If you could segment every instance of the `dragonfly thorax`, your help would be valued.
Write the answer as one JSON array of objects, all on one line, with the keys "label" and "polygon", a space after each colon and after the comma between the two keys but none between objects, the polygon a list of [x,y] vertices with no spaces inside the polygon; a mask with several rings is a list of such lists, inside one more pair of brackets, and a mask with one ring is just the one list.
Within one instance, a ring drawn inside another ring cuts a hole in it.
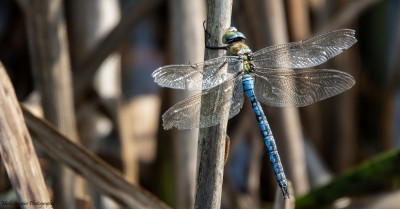
[{"label": "dragonfly thorax", "polygon": [[240,40],[242,41],[237,41],[232,43],[228,46],[227,55],[230,56],[239,56],[242,61],[243,59],[243,70],[247,73],[253,73],[254,71],[254,67],[255,65],[253,61],[253,56],[254,56],[250,48],[245,44],[244,40]]}]

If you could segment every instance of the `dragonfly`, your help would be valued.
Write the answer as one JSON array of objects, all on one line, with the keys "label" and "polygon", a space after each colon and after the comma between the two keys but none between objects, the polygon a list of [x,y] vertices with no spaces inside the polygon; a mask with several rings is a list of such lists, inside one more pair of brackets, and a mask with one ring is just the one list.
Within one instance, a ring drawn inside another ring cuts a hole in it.
[{"label": "dragonfly", "polygon": [[[226,55],[194,64],[187,64],[169,65],[158,68],[152,74],[155,82],[162,87],[187,90],[202,90],[202,92],[177,103],[165,112],[162,117],[164,130],[174,127],[181,129],[204,128],[220,124],[228,113],[229,119],[238,114],[244,103],[244,93],[249,98],[269,154],[270,159],[278,184],[281,189],[284,198],[290,198],[290,194],[287,181],[271,129],[260,103],[276,107],[302,107],[339,94],[351,88],[355,83],[354,77],[347,73],[332,69],[313,69],[312,67],[319,65],[336,56],[356,43],[355,31],[350,29],[341,29],[318,35],[302,41],[267,47],[253,53],[245,42],[246,37],[234,27],[229,27],[222,38],[223,46],[213,46],[207,45],[207,34],[205,47],[212,50],[226,50]],[[230,96],[220,96],[227,92],[231,92]],[[200,107],[211,110],[209,111],[200,111]],[[229,107],[229,114],[224,108]]]}]

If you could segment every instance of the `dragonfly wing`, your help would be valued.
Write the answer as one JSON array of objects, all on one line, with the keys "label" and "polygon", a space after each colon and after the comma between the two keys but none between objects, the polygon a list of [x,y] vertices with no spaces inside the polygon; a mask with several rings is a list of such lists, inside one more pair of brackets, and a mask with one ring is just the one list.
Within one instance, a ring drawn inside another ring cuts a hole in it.
[{"label": "dragonfly wing", "polygon": [[304,69],[300,70],[284,69],[264,69],[257,68],[255,74],[255,93],[257,98],[263,103],[271,106],[282,107],[302,107],[333,96],[345,91],[350,88],[355,84],[354,78],[350,75],[344,72],[330,69]]},{"label": "dragonfly wing", "polygon": [[170,65],[161,67],[154,71],[152,75],[156,83],[163,87],[178,89],[195,90],[202,90],[210,88],[218,85],[228,80],[238,73],[241,69],[242,64],[238,57],[234,56],[225,56],[194,64]]},{"label": "dragonfly wing", "polygon": [[254,53],[254,62],[258,67],[277,68],[303,68],[312,67],[323,63],[352,46],[357,41],[354,36],[356,31],[349,29],[340,29],[316,36],[306,40],[264,48]]},{"label": "dragonfly wing", "polygon": [[[203,128],[218,125],[221,121],[227,105],[230,105],[229,114],[229,118],[231,118],[238,114],[243,104],[244,99],[243,96],[243,91],[241,81],[241,76],[236,76],[218,86],[211,88],[193,96],[176,104],[164,113],[162,117],[164,129],[170,129],[173,127],[180,129]],[[224,97],[223,95],[232,90],[232,97]],[[200,121],[200,109],[203,104],[203,114]],[[202,103],[202,97],[205,101]]]}]

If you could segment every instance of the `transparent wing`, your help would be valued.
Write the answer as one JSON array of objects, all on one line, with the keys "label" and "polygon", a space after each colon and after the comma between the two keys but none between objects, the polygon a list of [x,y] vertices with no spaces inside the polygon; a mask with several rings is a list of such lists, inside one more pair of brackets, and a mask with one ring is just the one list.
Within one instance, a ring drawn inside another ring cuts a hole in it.
[{"label": "transparent wing", "polygon": [[268,47],[260,50],[254,53],[254,61],[257,66],[269,68],[303,68],[312,67],[323,63],[352,46],[357,41],[354,36],[356,31],[348,29],[340,29],[316,36],[306,40],[280,45]]},{"label": "transparent wing", "polygon": [[[173,127],[180,129],[203,128],[213,126],[219,124],[224,114],[223,110],[226,110],[226,105],[230,105],[229,114],[229,118],[231,118],[238,114],[243,105],[243,91],[241,81],[241,76],[238,75],[218,86],[211,88],[180,102],[176,104],[165,112],[162,117],[164,129],[170,129]],[[205,110],[203,110],[203,114],[200,121],[200,112],[202,95],[205,101],[203,103]],[[219,97],[232,90],[233,90],[232,97],[221,99]]]},{"label": "transparent wing", "polygon": [[345,91],[350,88],[355,84],[354,78],[350,75],[344,72],[330,69],[304,69],[300,70],[284,69],[264,69],[257,68],[255,74],[255,93],[257,98],[263,103],[271,106],[282,107],[299,107],[308,105],[313,103],[333,96]]},{"label": "transparent wing", "polygon": [[240,60],[235,56],[225,56],[199,63],[195,64],[179,65],[172,65],[164,66],[155,70],[152,74],[156,83],[163,87],[167,87],[176,89],[197,90],[204,90],[218,85],[224,82],[233,77],[236,73],[240,71],[242,65]]}]

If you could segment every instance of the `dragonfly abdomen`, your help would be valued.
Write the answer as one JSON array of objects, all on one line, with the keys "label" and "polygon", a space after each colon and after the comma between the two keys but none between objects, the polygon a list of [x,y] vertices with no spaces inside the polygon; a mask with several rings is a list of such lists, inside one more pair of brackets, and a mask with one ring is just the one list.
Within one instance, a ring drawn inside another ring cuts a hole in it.
[{"label": "dragonfly abdomen", "polygon": [[255,113],[257,121],[261,130],[262,135],[266,145],[268,149],[268,152],[270,157],[270,161],[273,167],[275,175],[276,175],[278,183],[282,191],[283,197],[289,197],[288,187],[286,178],[277,149],[273,135],[267,120],[260,104],[256,98],[254,92],[254,80],[251,74],[245,74],[242,79],[243,89],[244,93],[248,96],[251,101],[253,109]]}]

